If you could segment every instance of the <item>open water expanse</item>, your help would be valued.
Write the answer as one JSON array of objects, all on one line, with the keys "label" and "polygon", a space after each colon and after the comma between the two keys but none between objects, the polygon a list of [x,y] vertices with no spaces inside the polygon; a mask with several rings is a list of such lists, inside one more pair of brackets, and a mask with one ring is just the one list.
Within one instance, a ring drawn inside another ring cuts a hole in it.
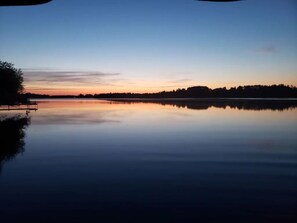
[{"label": "open water expanse", "polygon": [[293,103],[276,102],[231,101],[233,102],[157,101],[151,100],[145,101],[65,100],[38,100],[38,111],[32,111],[26,116],[25,111],[0,111],[1,148],[0,153],[0,223],[21,222],[169,222],[189,223],[206,222],[296,222],[297,218],[297,106]]}]

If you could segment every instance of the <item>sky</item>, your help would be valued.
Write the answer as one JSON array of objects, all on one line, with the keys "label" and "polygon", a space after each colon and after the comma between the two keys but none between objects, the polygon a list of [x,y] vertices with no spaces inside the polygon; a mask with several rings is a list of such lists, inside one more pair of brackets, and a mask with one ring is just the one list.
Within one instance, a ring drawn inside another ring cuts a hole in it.
[{"label": "sky", "polygon": [[10,62],[23,71],[26,92],[49,94],[65,94],[123,92],[156,92],[200,85],[208,86],[212,88],[259,84],[284,84],[297,86],[297,0],[247,0],[229,3],[218,3],[189,0],[54,0],[47,4],[37,6],[9,7],[0,7],[0,60]]}]

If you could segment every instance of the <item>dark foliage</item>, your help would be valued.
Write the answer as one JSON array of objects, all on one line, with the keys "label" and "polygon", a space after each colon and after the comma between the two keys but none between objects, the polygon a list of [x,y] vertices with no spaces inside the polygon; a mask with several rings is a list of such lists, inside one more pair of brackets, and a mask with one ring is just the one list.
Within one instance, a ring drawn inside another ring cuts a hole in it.
[{"label": "dark foliage", "polygon": [[279,85],[273,85],[269,86],[263,85],[253,85],[234,87],[227,89],[226,87],[222,88],[211,89],[205,86],[198,86],[190,87],[186,89],[179,89],[171,91],[166,91],[155,93],[115,93],[89,94],[79,94],[78,96],[70,95],[56,95],[54,96],[42,94],[37,94],[27,93],[24,98],[297,98],[297,88],[293,86],[289,86],[281,84]]},{"label": "dark foliage", "polygon": [[19,69],[14,68],[13,64],[6,62],[4,62],[0,61],[0,105],[11,105],[18,104],[24,102],[26,102],[26,98],[22,95],[21,94],[23,91],[23,74],[21,70]]},{"label": "dark foliage", "polygon": [[200,86],[190,87],[186,89],[181,89],[170,91],[165,91],[157,93],[147,93],[143,94],[131,93],[118,93],[98,94],[93,96],[96,98],[297,98],[297,88],[292,86],[287,86],[282,84],[280,85],[273,85],[269,86],[261,85],[253,85],[245,86],[233,87],[229,89],[225,88],[221,88],[211,89],[205,86]]}]

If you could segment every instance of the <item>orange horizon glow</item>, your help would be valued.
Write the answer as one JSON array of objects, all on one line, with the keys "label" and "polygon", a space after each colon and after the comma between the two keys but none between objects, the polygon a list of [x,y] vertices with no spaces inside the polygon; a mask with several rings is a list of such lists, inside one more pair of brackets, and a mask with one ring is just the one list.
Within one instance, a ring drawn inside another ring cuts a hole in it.
[{"label": "orange horizon glow", "polygon": [[76,87],[64,86],[58,85],[60,86],[54,86],[50,87],[46,86],[32,86],[28,83],[25,87],[24,93],[42,94],[55,96],[58,95],[73,95],[75,96],[81,94],[90,94],[115,93],[156,93],[164,91],[170,91],[185,88],[196,86],[206,86],[212,89],[224,87],[228,88],[235,87],[247,85],[277,85],[282,84],[292,86],[297,86],[297,81],[290,83],[283,82],[277,83],[274,82],[270,83],[249,83],[235,84],[231,83],[227,84],[211,83],[213,84],[195,83],[190,83],[182,85],[168,86],[163,86],[159,87],[155,84],[149,83],[146,86],[142,83],[137,86],[117,86],[113,87],[107,86],[101,86],[97,87],[89,86],[84,87],[82,86]]}]

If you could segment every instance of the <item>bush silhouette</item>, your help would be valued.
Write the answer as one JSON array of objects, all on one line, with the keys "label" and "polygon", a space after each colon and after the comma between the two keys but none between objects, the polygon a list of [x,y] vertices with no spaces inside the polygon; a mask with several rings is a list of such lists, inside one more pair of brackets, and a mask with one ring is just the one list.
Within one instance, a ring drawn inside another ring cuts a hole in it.
[{"label": "bush silhouette", "polygon": [[20,103],[22,101],[21,96],[22,91],[23,93],[23,74],[21,70],[19,69],[14,68],[14,65],[10,63],[6,62],[0,61],[0,104],[5,105],[12,105]]}]

